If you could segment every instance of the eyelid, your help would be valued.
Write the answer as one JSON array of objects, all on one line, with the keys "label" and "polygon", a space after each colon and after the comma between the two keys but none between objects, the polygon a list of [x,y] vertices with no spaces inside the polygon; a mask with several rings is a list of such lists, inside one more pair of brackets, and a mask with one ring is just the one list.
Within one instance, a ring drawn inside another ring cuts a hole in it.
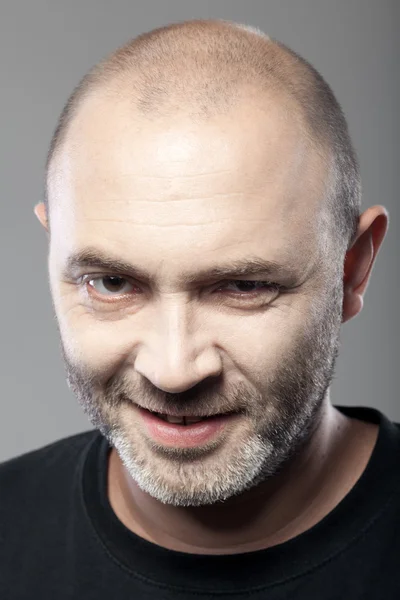
[{"label": "eyelid", "polygon": [[[281,290],[285,289],[285,286],[276,282],[268,280],[260,279],[252,279],[250,274],[247,279],[243,276],[229,279],[226,279],[209,285],[214,286],[221,286],[225,284],[242,281],[240,282],[262,283],[267,286],[276,288],[277,290]],[[85,283],[89,282],[93,280],[97,280],[102,279],[108,277],[115,277],[126,281],[138,286],[142,285],[140,281],[133,280],[129,277],[118,274],[112,273],[97,273],[95,274],[84,274],[78,278],[77,283]]]},{"label": "eyelid", "polygon": [[[215,302],[220,306],[224,306],[228,307],[230,303],[234,302],[237,309],[242,309],[242,310],[266,307],[270,305],[288,289],[287,286],[273,282],[261,280],[241,279],[227,279],[219,282],[211,292],[213,296],[215,292]],[[118,294],[109,296],[96,291],[95,287],[91,285],[92,291],[88,290],[87,286],[87,282],[113,276],[120,278],[125,281],[130,282],[130,278],[117,274],[98,274],[85,274],[80,278],[84,283],[80,283],[80,287],[84,286],[84,292],[93,302],[98,304],[99,310],[106,310],[111,307],[125,307],[127,302],[131,303],[131,292],[122,292],[119,296]],[[248,292],[244,292],[228,290],[224,291],[219,289],[230,283],[240,281],[256,283],[262,283],[267,286],[263,289],[258,289]],[[142,286],[136,282],[131,284],[140,286]]]},{"label": "eyelid", "polygon": [[[248,280],[231,279],[220,282],[211,293],[216,292],[216,302],[221,305],[230,300],[236,301],[241,308],[266,306],[278,298],[287,288],[283,285],[272,282],[260,280]],[[85,293],[95,302],[104,307],[116,305],[123,303],[125,304],[132,292],[124,292],[119,295],[117,294],[108,296],[99,292],[92,286],[92,293],[86,287],[86,283],[95,280],[101,279],[111,275],[96,276],[84,275]],[[266,287],[263,289],[257,289],[249,292],[229,291],[218,293],[219,289],[233,282],[242,281],[256,283],[263,283]],[[116,274],[117,277],[129,282],[129,279]]]}]

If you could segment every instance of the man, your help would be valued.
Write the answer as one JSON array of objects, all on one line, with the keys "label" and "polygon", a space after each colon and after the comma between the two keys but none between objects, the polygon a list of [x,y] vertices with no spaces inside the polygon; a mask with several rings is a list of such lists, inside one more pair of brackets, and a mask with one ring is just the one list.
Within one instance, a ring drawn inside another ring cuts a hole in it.
[{"label": "man", "polygon": [[0,597],[9,599],[42,598],[193,598],[392,599],[400,597],[399,554],[399,427],[378,410],[361,406],[362,398],[351,399],[357,406],[332,406],[329,391],[338,354],[341,325],[360,313],[371,270],[387,230],[388,211],[376,205],[360,214],[360,185],[357,161],[342,111],[328,85],[309,63],[259,30],[230,22],[197,20],[175,24],[143,34],[102,61],[80,82],[62,113],[48,154],[46,200],[34,210],[49,239],[49,279],[68,382],[95,428],[3,463],[0,468],[1,502]]}]

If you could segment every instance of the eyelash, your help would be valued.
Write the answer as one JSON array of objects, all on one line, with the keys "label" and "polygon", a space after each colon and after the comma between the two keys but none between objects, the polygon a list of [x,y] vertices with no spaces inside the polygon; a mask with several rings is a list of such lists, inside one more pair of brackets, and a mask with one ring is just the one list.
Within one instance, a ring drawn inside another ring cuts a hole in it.
[{"label": "eyelash", "polygon": [[[225,285],[236,283],[242,283],[259,284],[265,286],[261,293],[270,293],[274,291],[280,291],[284,289],[282,285],[274,282],[255,280],[228,280],[219,287],[218,290]],[[87,284],[94,281],[97,281],[108,278],[116,278],[122,281],[129,282],[128,279],[120,276],[106,275],[102,275],[95,277],[91,275],[87,275],[80,278],[79,283],[83,284]],[[228,292],[228,294],[237,297],[250,300],[260,297],[260,292],[256,290],[250,293],[242,292],[236,293],[232,292]],[[110,300],[106,300],[100,299],[100,302],[106,302],[112,301],[113,298],[118,298],[118,295],[114,296],[109,296]],[[95,290],[96,294],[101,295]],[[124,296],[127,294],[121,294]],[[93,288],[93,286],[89,286]]]}]

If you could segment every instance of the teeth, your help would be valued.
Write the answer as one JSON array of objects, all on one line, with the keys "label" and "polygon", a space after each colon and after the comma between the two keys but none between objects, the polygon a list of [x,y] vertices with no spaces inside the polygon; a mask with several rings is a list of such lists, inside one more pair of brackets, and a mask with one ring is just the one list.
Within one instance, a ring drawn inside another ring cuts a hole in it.
[{"label": "teeth", "polygon": [[173,416],[166,415],[162,415],[165,420],[171,423],[184,424],[184,418],[177,417]]},{"label": "teeth", "polygon": [[158,417],[168,422],[178,424],[185,425],[195,423],[203,420],[203,418],[198,418],[178,417],[157,413],[156,413]]},{"label": "teeth", "polygon": [[189,424],[198,422],[204,420],[204,418],[185,418],[186,425],[187,424]]}]

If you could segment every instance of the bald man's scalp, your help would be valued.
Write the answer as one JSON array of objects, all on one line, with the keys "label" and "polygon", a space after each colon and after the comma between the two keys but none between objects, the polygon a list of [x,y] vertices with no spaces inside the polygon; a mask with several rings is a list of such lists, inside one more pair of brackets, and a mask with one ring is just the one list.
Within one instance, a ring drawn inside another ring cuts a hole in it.
[{"label": "bald man's scalp", "polygon": [[357,232],[361,199],[361,185],[357,158],[350,138],[345,117],[330,87],[312,65],[288,47],[254,27],[223,20],[193,20],[172,24],[141,34],[106,57],[92,68],[77,85],[63,109],[53,136],[47,158],[45,203],[49,222],[49,182],[53,168],[68,139],[70,125],[86,98],[99,92],[116,99],[129,97],[133,112],[145,120],[165,119],[178,114],[186,114],[197,124],[230,111],[249,94],[257,92],[288,99],[298,112],[302,132],[310,146],[321,155],[330,166],[329,192],[326,199],[332,219],[332,232],[342,253],[348,248]]}]

